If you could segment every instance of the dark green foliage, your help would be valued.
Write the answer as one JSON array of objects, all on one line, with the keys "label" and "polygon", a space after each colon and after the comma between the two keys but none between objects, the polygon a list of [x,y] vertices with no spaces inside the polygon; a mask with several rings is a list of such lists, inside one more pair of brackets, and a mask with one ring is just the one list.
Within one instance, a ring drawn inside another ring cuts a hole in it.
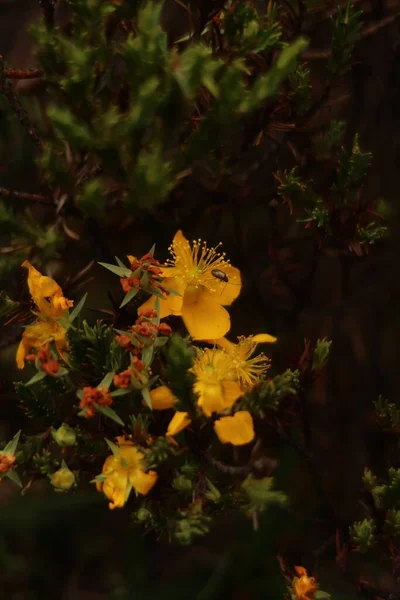
[{"label": "dark green foliage", "polygon": [[194,404],[194,399],[193,394],[190,390],[194,380],[194,376],[189,371],[192,367],[194,355],[194,350],[187,341],[177,335],[173,335],[167,345],[164,352],[166,364],[166,376],[170,384],[170,388],[179,401],[180,409],[192,412]]},{"label": "dark green foliage", "polygon": [[117,372],[123,369],[123,365],[127,366],[128,358],[124,354],[120,346],[115,341],[115,332],[111,327],[102,322],[98,321],[94,326],[89,326],[85,320],[79,330],[69,329],[68,336],[70,346],[68,358],[69,364],[75,369],[83,373],[92,380],[92,384],[99,382],[106,373],[113,371]]},{"label": "dark green foliage", "polygon": [[332,51],[332,55],[328,66],[331,74],[334,76],[341,73],[344,70],[349,67],[354,47],[358,37],[362,24],[361,19],[362,11],[356,9],[351,0],[346,0],[346,4],[344,8],[339,8],[334,18],[332,18],[332,42],[331,47]]},{"label": "dark green foliage", "polygon": [[53,424],[57,418],[57,414],[53,408],[54,404],[52,391],[46,385],[42,383],[35,388],[31,386],[28,387],[21,382],[17,382],[15,385],[15,390],[20,400],[20,404],[22,409],[28,418],[33,419],[47,425]]}]

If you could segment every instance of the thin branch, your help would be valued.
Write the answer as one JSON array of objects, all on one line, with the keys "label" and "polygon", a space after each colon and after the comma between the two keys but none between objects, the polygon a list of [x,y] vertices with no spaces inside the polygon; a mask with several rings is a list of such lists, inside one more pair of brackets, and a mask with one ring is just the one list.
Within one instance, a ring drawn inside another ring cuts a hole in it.
[{"label": "thin branch", "polygon": [[50,205],[53,203],[49,197],[43,195],[35,194],[24,192],[19,192],[6,189],[7,188],[0,187],[0,196],[18,199],[18,200],[22,200],[34,203],[45,204]]},{"label": "thin branch", "polygon": [[[400,12],[395,14],[387,17],[383,19],[379,22],[369,26],[362,30],[359,35],[358,41],[359,41],[373,35],[381,29],[389,25],[397,20],[400,16]],[[304,52],[302,57],[305,61],[316,60],[325,60],[331,57],[331,50],[310,50]]]},{"label": "thin branch", "polygon": [[35,144],[36,148],[40,149],[42,145],[40,138],[36,130],[31,123],[26,111],[22,105],[12,86],[6,77],[6,70],[3,56],[0,54],[0,91],[7,99],[10,106],[17,116],[21,124]]},{"label": "thin branch", "polygon": [[4,68],[4,77],[8,79],[20,80],[23,79],[33,79],[43,77],[45,72],[41,69],[30,69],[8,68]]}]

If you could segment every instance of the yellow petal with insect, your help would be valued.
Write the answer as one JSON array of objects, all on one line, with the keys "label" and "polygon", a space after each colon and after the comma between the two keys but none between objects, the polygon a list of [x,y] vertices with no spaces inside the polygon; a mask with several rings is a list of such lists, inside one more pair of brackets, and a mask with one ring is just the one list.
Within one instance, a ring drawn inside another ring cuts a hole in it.
[{"label": "yellow petal with insect", "polygon": [[220,268],[229,280],[227,282],[217,278],[211,274],[213,280],[211,284],[212,291],[210,292],[220,304],[225,305],[223,306],[229,305],[239,296],[242,287],[240,271],[235,267],[229,264],[227,264]]},{"label": "yellow petal with insect", "polygon": [[249,444],[254,438],[254,429],[252,415],[247,411],[238,411],[233,416],[221,418],[214,423],[214,428],[218,437],[222,443],[231,443],[232,445],[239,446]]},{"label": "yellow petal with insect", "polygon": [[186,290],[183,298],[182,313],[182,318],[189,333],[194,339],[205,340],[212,338],[219,338],[225,335],[230,329],[230,317],[226,309],[217,302],[215,296],[211,295],[207,289],[202,287],[189,286]]}]

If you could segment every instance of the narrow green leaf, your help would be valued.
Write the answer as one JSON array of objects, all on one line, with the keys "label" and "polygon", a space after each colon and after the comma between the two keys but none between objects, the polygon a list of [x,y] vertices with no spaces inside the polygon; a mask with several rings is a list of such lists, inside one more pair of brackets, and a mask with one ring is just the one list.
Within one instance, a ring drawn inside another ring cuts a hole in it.
[{"label": "narrow green leaf", "polygon": [[107,479],[107,475],[106,475],[102,473],[102,474],[97,475],[95,478],[90,481],[90,483],[102,482],[106,480]]},{"label": "narrow green leaf", "polygon": [[118,264],[121,268],[125,269],[128,268],[124,264],[119,258],[115,256],[115,259]]},{"label": "narrow green leaf", "polygon": [[81,399],[82,401],[83,395],[83,391],[82,389],[78,389],[76,394],[80,401]]},{"label": "narrow green leaf", "polygon": [[157,312],[157,316],[153,319],[151,320],[158,326],[160,323],[160,301],[158,297],[155,299],[154,308]]},{"label": "narrow green leaf", "polygon": [[81,299],[78,304],[73,310],[68,319],[70,324],[74,321],[81,311],[85,303],[88,294],[86,293]]},{"label": "narrow green leaf", "polygon": [[28,386],[32,385],[40,381],[46,377],[46,373],[43,371],[39,371],[24,385]]},{"label": "narrow green leaf", "polygon": [[104,415],[105,416],[113,420],[117,423],[122,426],[124,426],[123,422],[114,410],[107,406],[101,406],[96,403],[93,403],[93,404],[97,411]]},{"label": "narrow green leaf", "polygon": [[16,484],[21,488],[23,487],[22,483],[18,474],[13,470],[10,470],[4,475]]},{"label": "narrow green leaf", "polygon": [[106,388],[108,389],[110,386],[113,380],[115,373],[116,372],[110,371],[112,372],[108,372],[99,384],[97,385],[97,389]]},{"label": "narrow green leaf", "polygon": [[131,270],[126,267],[122,267],[115,265],[111,265],[113,264],[99,262],[98,264],[99,264],[112,272],[122,278],[130,277],[132,274]]},{"label": "narrow green leaf", "polygon": [[8,454],[15,455],[16,450],[19,440],[21,432],[21,430],[16,433],[15,435],[11,441],[7,443],[7,444],[3,450],[0,454]]},{"label": "narrow green leaf", "polygon": [[144,399],[148,407],[152,410],[152,402],[149,390],[147,387],[141,390],[143,399]]},{"label": "narrow green leaf", "polygon": [[112,398],[113,397],[117,397],[121,396],[126,395],[132,392],[132,389],[128,388],[119,388],[111,393]]},{"label": "narrow green leaf", "polygon": [[153,346],[149,346],[142,351],[142,359],[146,366],[147,367],[149,367],[152,361],[153,357],[153,350],[154,352]]},{"label": "narrow green leaf", "polygon": [[106,438],[104,438],[107,444],[114,455],[119,456],[120,454],[120,448],[115,444],[111,441]]},{"label": "narrow green leaf", "polygon": [[154,255],[156,244],[153,244],[153,245],[149,251],[149,254],[154,257]]},{"label": "narrow green leaf", "polygon": [[129,290],[124,297],[120,305],[120,308],[124,307],[127,304],[136,296],[139,291],[139,288],[133,288]]}]

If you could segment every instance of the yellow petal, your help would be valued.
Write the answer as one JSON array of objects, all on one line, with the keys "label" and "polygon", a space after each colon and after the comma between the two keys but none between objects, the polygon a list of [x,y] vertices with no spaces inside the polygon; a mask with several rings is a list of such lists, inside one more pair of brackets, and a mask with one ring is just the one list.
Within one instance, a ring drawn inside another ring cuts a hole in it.
[{"label": "yellow petal", "polygon": [[173,407],[177,399],[173,394],[170,389],[166,386],[161,386],[150,391],[150,395],[152,402],[152,408],[155,410],[162,410],[169,409]]},{"label": "yellow petal", "polygon": [[176,267],[180,268],[186,266],[189,271],[194,265],[192,250],[188,241],[183,234],[180,229],[175,235],[172,243],[173,251],[175,255],[175,263]]},{"label": "yellow petal", "polygon": [[223,391],[223,398],[224,408],[228,408],[232,407],[235,402],[243,395],[243,393],[238,383],[234,381],[225,381],[225,380],[221,383]]},{"label": "yellow petal", "polygon": [[[175,315],[180,316],[182,312],[183,292],[184,294],[185,284],[183,279],[179,277],[171,277],[164,280],[162,285],[177,292],[180,296],[173,295],[171,294],[164,299],[159,298],[160,314],[161,319],[170,315]],[[143,311],[149,310],[153,310],[155,307],[156,296],[153,295],[139,307],[138,312],[139,316]]]},{"label": "yellow petal", "polygon": [[267,334],[259,334],[255,335],[250,337],[252,337],[252,341],[256,342],[257,344],[264,343],[275,343],[277,340],[277,338],[271,335]]},{"label": "yellow petal", "polygon": [[189,286],[186,290],[183,297],[182,316],[185,325],[189,333],[194,339],[205,340],[212,338],[221,338],[230,330],[230,318],[228,313],[205,288],[201,286],[197,288],[193,286]]},{"label": "yellow petal", "polygon": [[219,382],[202,382],[200,381],[195,383],[193,389],[199,395],[198,404],[206,416],[210,417],[212,413],[221,411],[225,409],[222,384]]},{"label": "yellow petal", "polygon": [[235,348],[236,344],[228,340],[228,339],[224,337],[219,339],[214,340],[210,340],[209,343],[213,343],[221,348],[225,349],[226,350],[231,350]]},{"label": "yellow petal", "polygon": [[251,414],[247,411],[239,411],[230,417],[223,417],[216,421],[214,425],[214,428],[218,437],[222,443],[230,443],[236,446],[246,445],[254,439],[254,433],[253,420]]},{"label": "yellow petal", "polygon": [[140,494],[145,495],[152,489],[155,484],[157,480],[157,473],[154,471],[150,471],[146,473],[142,470],[138,468],[133,471],[129,478],[130,482],[135,490]]},{"label": "yellow petal", "polygon": [[[239,296],[242,287],[240,271],[235,267],[229,264],[222,266],[220,270],[228,277],[228,282],[225,282],[217,278],[213,277],[212,286],[213,290],[211,294],[219,304],[226,306],[231,304]],[[208,274],[207,278],[209,278]]]},{"label": "yellow petal", "polygon": [[16,357],[17,367],[22,370],[25,366],[25,358],[29,351],[26,342],[23,337],[18,347]]},{"label": "yellow petal", "polygon": [[123,507],[125,503],[126,499],[126,492],[128,484],[128,477],[126,472],[121,470],[116,470],[111,473],[103,483],[103,492],[110,501],[111,501],[109,505],[110,509],[119,508]]},{"label": "yellow petal", "polygon": [[175,436],[184,429],[191,423],[191,419],[188,416],[188,412],[183,412],[177,411],[172,419],[169,424],[167,431],[166,436]]}]

